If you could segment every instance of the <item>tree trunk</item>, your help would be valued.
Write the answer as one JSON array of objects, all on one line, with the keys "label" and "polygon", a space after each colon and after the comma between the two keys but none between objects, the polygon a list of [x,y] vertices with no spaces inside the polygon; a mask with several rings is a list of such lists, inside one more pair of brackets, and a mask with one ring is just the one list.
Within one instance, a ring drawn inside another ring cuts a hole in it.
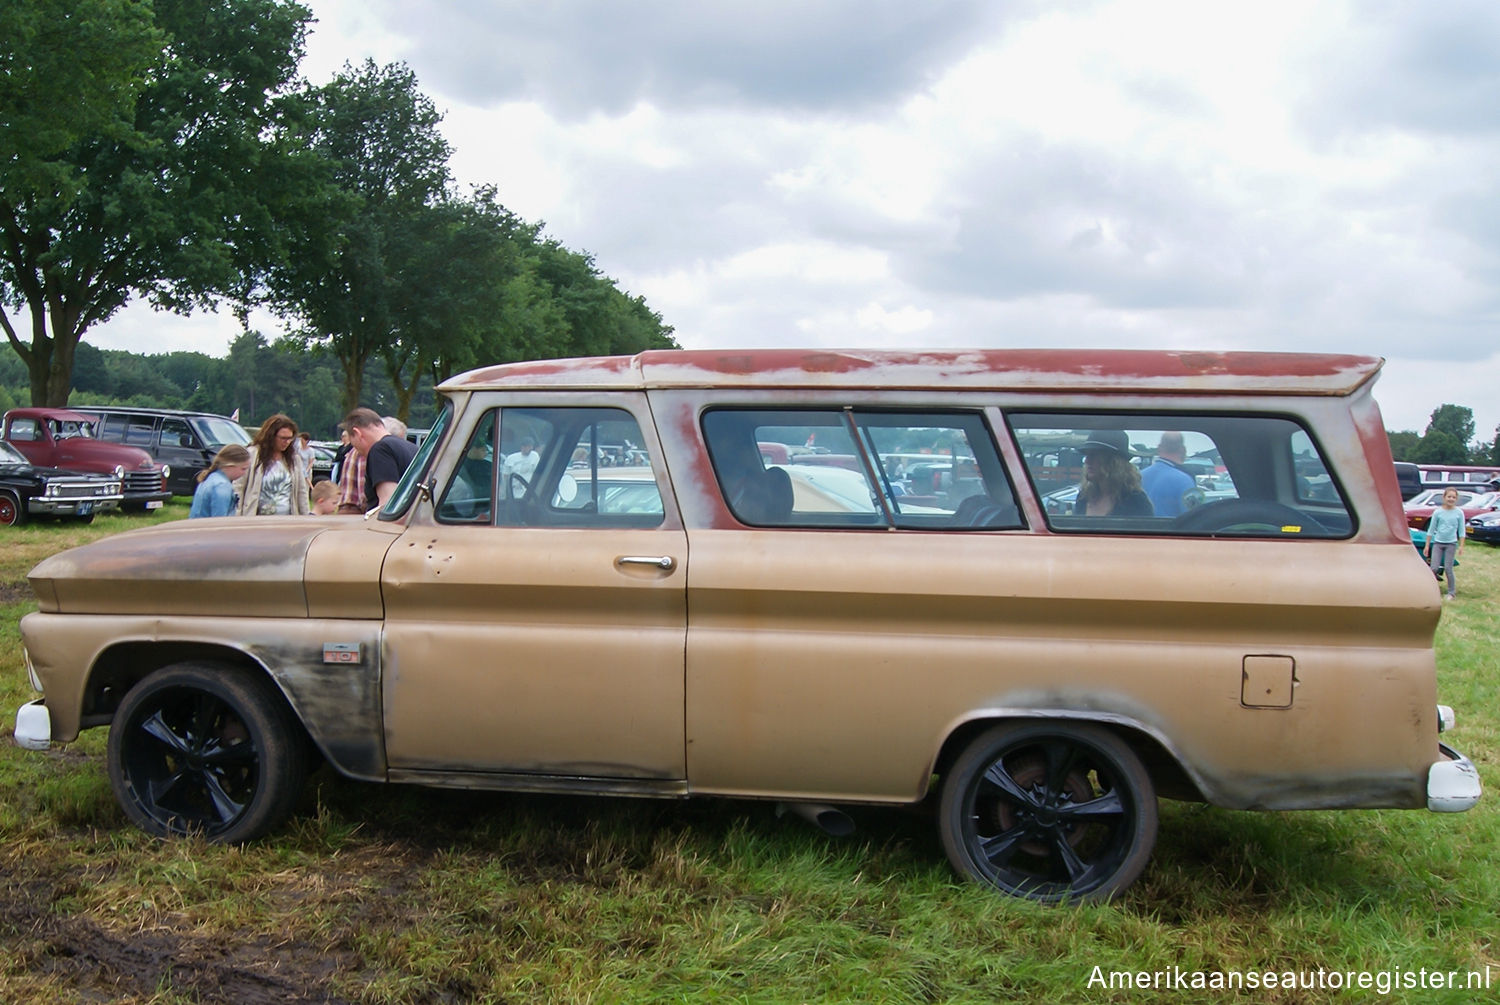
[{"label": "tree trunk", "polygon": [[72,374],[79,333],[73,332],[57,333],[54,328],[55,337],[51,349],[51,359],[46,374],[45,397],[44,405],[48,407],[66,407],[71,391]]},{"label": "tree trunk", "polygon": [[345,416],[360,405],[360,399],[362,392],[362,380],[365,360],[361,358],[356,358],[357,354],[352,353],[339,358],[344,370],[344,412]]}]

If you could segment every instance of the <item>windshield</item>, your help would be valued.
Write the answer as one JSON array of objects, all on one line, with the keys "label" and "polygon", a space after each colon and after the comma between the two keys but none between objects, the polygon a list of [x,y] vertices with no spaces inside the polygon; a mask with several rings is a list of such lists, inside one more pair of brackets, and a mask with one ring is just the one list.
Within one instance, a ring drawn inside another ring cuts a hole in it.
[{"label": "windshield", "polygon": [[416,496],[417,488],[434,452],[441,443],[452,412],[452,403],[444,400],[441,412],[385,506],[380,513],[380,520],[394,520],[402,515]]},{"label": "windshield", "polygon": [[29,464],[28,460],[18,451],[8,443],[0,440],[0,463],[11,464]]},{"label": "windshield", "polygon": [[235,444],[245,445],[251,442],[251,438],[244,428],[226,418],[218,417],[197,417],[190,420],[192,425],[209,449],[216,450],[224,445]]},{"label": "windshield", "polygon": [[85,438],[94,438],[93,427],[91,423],[72,420],[52,420],[50,424],[54,439]]}]

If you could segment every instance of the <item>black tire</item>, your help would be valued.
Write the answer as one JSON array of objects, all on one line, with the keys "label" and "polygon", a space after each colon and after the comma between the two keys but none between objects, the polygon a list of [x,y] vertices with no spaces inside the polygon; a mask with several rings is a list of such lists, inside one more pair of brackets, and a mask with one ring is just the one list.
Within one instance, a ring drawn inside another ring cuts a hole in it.
[{"label": "black tire", "polygon": [[26,510],[24,505],[17,494],[8,491],[0,492],[0,526],[19,526],[25,522]]},{"label": "black tire", "polygon": [[75,518],[78,523],[86,525],[93,524],[96,515],[91,513],[86,515]]},{"label": "black tire", "polygon": [[940,834],[951,864],[964,877],[992,884],[1005,893],[1047,903],[1109,900],[1127,888],[1143,871],[1156,840],[1158,816],[1154,787],[1138,758],[1123,741],[1105,729],[1088,724],[1037,722],[1008,724],[991,729],[971,743],[943,779],[939,815]]},{"label": "black tire", "polygon": [[113,791],[132,822],[159,838],[196,834],[216,843],[240,843],[263,836],[288,816],[298,799],[307,773],[307,748],[304,734],[280,695],[262,678],[239,668],[209,663],[180,663],[155,671],[127,693],[115,715],[108,740],[108,770]]},{"label": "black tire", "polygon": [[[1184,532],[1233,532],[1258,534],[1273,533],[1278,536],[1326,535],[1327,529],[1309,514],[1280,503],[1264,500],[1222,499],[1191,509],[1172,520],[1172,529]],[[1296,531],[1284,530],[1296,526]]]}]

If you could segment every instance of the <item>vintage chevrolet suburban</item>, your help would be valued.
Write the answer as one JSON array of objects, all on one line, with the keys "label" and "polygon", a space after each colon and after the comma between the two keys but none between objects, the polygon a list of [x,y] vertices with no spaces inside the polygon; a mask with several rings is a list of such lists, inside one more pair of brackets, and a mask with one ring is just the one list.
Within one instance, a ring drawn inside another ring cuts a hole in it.
[{"label": "vintage chevrolet suburban", "polygon": [[1328,355],[1104,351],[826,352],[653,351],[630,357],[520,363],[476,370],[443,383],[441,415],[387,506],[368,518],[215,519],[132,531],[45,559],[30,575],[41,609],[21,622],[28,670],[43,698],[20,709],[15,735],[24,746],[70,742],[84,728],[109,725],[108,776],[129,817],[151,833],[240,842],[264,834],[290,812],[314,756],[353,779],[501,789],[772,798],[833,821],[839,803],[932,804],[946,851],[959,873],[1038,901],[1111,898],[1141,874],[1154,843],[1159,796],[1241,809],[1396,807],[1465,811],[1481,797],[1475,766],[1439,738],[1454,716],[1437,703],[1433,638],[1441,607],[1432,577],[1412,551],[1373,385],[1379,359]]}]

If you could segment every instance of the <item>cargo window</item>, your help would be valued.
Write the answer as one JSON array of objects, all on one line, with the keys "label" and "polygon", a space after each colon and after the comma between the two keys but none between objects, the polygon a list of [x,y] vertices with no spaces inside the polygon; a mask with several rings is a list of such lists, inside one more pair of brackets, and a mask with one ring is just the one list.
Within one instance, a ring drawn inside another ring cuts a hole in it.
[{"label": "cargo window", "polygon": [[1288,538],[1338,538],[1353,533],[1354,520],[1337,481],[1308,432],[1292,419],[1272,416],[1102,413],[1034,414],[1013,413],[1007,418],[1051,529],[1068,532]]},{"label": "cargo window", "polygon": [[154,445],[155,433],[155,423],[152,417],[132,417],[128,418],[123,438],[123,443],[148,447]]},{"label": "cargo window", "polygon": [[887,412],[847,409],[762,411],[717,409],[704,414],[705,437],[725,503],[738,520],[752,526],[836,527],[854,529],[977,530],[1021,527],[1012,491],[982,415],[976,412],[934,413]]}]

